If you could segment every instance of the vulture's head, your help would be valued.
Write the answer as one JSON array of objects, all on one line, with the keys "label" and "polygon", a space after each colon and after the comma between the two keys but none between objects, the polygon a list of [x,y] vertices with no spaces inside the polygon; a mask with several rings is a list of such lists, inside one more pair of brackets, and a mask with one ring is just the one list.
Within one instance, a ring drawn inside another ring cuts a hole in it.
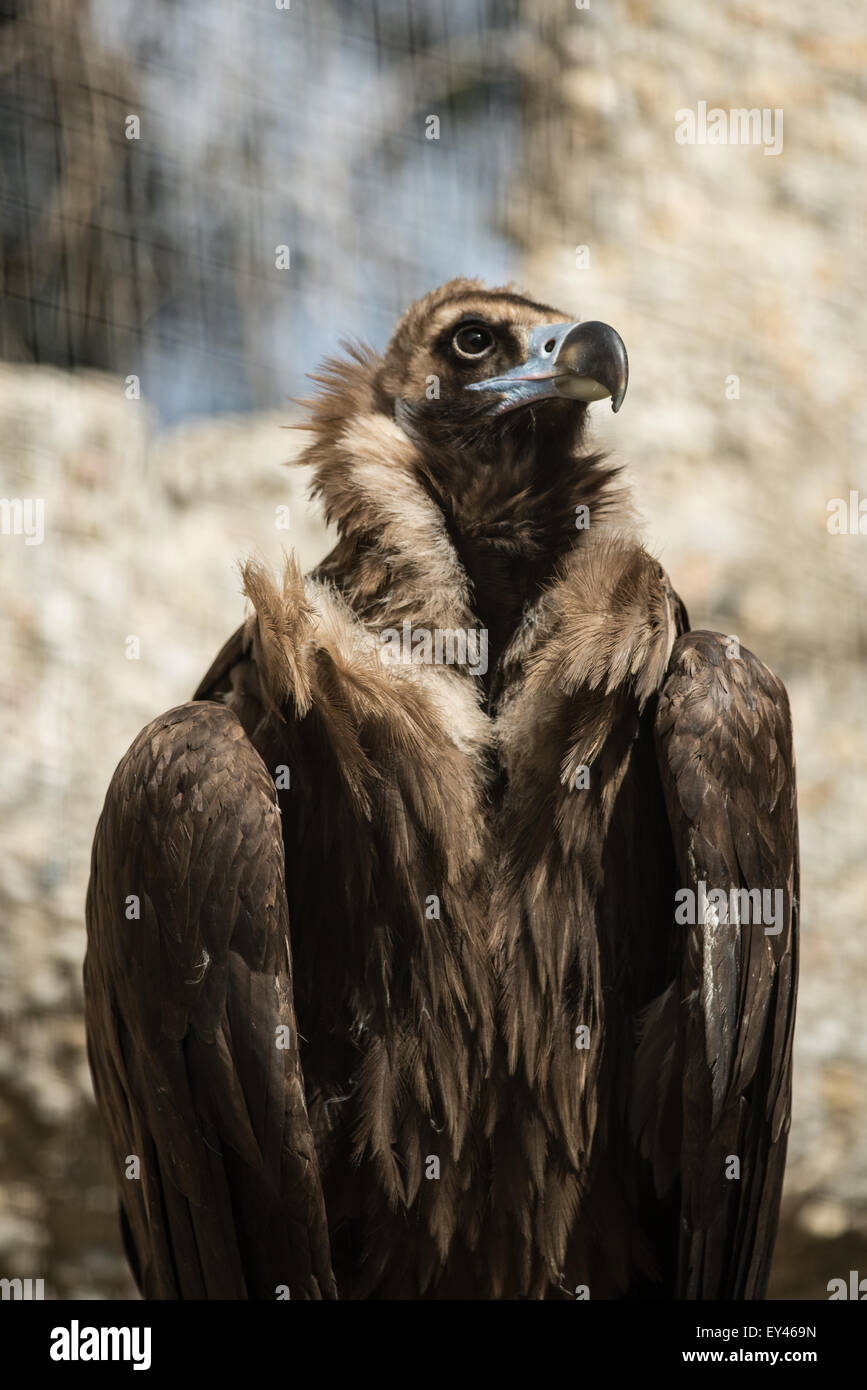
[{"label": "vulture's head", "polygon": [[368,518],[377,516],[364,501],[372,468],[387,488],[390,476],[399,491],[399,473],[411,472],[442,512],[478,600],[477,605],[505,635],[525,600],[551,570],[565,547],[576,543],[575,506],[610,507],[614,494],[609,486],[614,472],[583,445],[589,402],[609,399],[616,412],[624,399],[628,377],[627,351],[615,330],[601,322],[586,322],[506,288],[487,289],[477,280],[455,279],[424,297],[404,313],[384,354],[350,346],[346,359],[330,361],[315,379],[323,388],[312,404],[314,441],[303,457],[317,469],[316,488],[342,533],[376,546]]},{"label": "vulture's head", "polygon": [[587,403],[609,397],[616,413],[628,387],[628,361],[622,340],[610,326],[599,322],[578,322],[550,306],[537,303],[507,289],[485,290],[472,281],[453,281],[414,304],[399,322],[377,377],[386,410],[390,403],[399,416],[405,402],[416,417],[426,414],[455,422],[489,420],[491,440],[503,438],[503,423],[518,427],[552,418],[563,428],[574,430],[583,419]]}]

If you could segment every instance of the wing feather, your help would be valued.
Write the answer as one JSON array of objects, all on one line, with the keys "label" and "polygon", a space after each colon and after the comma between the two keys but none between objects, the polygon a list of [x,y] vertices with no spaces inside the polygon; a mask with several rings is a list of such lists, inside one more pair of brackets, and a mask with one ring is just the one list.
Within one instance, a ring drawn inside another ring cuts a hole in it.
[{"label": "wing feather", "polygon": [[[185,705],[155,720],[137,739],[115,772],[96,834],[87,909],[88,933],[85,985],[89,1053],[97,1097],[111,1137],[123,1207],[125,1236],[143,1293],[150,1298],[275,1298],[278,1285],[288,1285],[292,1299],[335,1296],[318,1163],[306,1111],[294,1007],[283,850],[275,788],[235,715],[221,704],[202,702]],[[140,1177],[125,1177],[131,1155],[140,1158]],[[139,915],[127,915],[130,899],[138,899]]]},{"label": "wing feather", "polygon": [[[694,632],[678,637],[656,714],[656,746],[681,888],[690,890],[699,906],[701,889],[754,894],[735,898],[735,912],[697,912],[695,923],[672,927],[677,980],[646,1012],[636,1062],[633,1120],[643,1152],[652,1159],[658,1191],[670,1189],[675,1173],[680,1181],[680,1247],[675,1287],[679,1298],[760,1298],[764,1295],[777,1224],[791,1102],[791,1067],[797,970],[798,860],[794,761],[788,700],[783,685],[748,650],[731,657],[726,639],[708,632]],[[740,1177],[726,1176],[732,1156],[740,1161]],[[763,899],[761,915],[755,892],[781,895]],[[767,918],[782,903],[779,924]],[[676,1046],[665,1043],[675,1025]],[[659,1103],[648,1105],[648,1090]]]}]

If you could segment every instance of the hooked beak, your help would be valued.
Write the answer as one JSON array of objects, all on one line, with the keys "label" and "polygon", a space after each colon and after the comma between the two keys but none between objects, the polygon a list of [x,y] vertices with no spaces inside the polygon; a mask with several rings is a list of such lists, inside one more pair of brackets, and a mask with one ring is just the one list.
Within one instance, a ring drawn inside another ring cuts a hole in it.
[{"label": "hooked beak", "polygon": [[551,397],[565,397],[586,402],[612,397],[612,411],[618,411],[625,395],[628,381],[628,361],[625,347],[619,335],[608,324],[594,322],[541,325],[530,336],[528,360],[504,374],[467,385],[467,390],[497,392],[500,398],[492,407],[492,413],[501,414],[536,400]]}]

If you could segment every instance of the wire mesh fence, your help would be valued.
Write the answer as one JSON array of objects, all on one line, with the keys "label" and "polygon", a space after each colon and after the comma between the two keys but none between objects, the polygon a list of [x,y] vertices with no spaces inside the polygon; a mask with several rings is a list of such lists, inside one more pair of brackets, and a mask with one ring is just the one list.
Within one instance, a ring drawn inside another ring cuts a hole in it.
[{"label": "wire mesh fence", "polygon": [[[867,1143],[863,1123],[864,837],[864,538],[828,529],[832,499],[867,496],[863,326],[865,85],[859,6],[739,2],[725,7],[527,0],[290,0],[147,0],[2,0],[0,17],[0,492],[46,497],[47,544],[26,550],[13,535],[0,543],[0,681],[3,745],[0,977],[0,1134],[6,1182],[0,1197],[0,1273],[45,1274],[55,1295],[130,1293],[115,1232],[113,1190],[94,1119],[83,1047],[79,975],[88,847],[106,781],[128,740],[158,710],[185,698],[242,612],[234,562],[252,549],[276,555],[275,504],[292,503],[292,542],[312,564],[328,537],[279,462],[297,447],[280,426],[296,420],[308,373],[347,336],[384,346],[397,314],[415,297],[455,274],[518,282],[536,298],[617,326],[633,362],[629,407],[597,428],[630,471],[649,540],[687,601],[694,624],[736,633],[779,671],[791,689],[798,749],[804,864],[804,945],[795,1116],[777,1290],[823,1297],[826,1279],[867,1259]],[[678,123],[701,106],[782,111],[781,146],[679,141]],[[143,661],[133,672],[122,654],[127,632],[145,633]]]}]

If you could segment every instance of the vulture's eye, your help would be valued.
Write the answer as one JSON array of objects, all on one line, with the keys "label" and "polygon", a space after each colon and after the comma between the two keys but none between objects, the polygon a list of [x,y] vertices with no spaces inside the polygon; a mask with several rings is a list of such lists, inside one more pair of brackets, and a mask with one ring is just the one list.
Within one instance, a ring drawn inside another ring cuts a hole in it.
[{"label": "vulture's eye", "polygon": [[453,347],[457,354],[463,358],[476,359],[486,355],[494,345],[493,335],[488,328],[481,324],[471,324],[460,329],[453,338]]}]

